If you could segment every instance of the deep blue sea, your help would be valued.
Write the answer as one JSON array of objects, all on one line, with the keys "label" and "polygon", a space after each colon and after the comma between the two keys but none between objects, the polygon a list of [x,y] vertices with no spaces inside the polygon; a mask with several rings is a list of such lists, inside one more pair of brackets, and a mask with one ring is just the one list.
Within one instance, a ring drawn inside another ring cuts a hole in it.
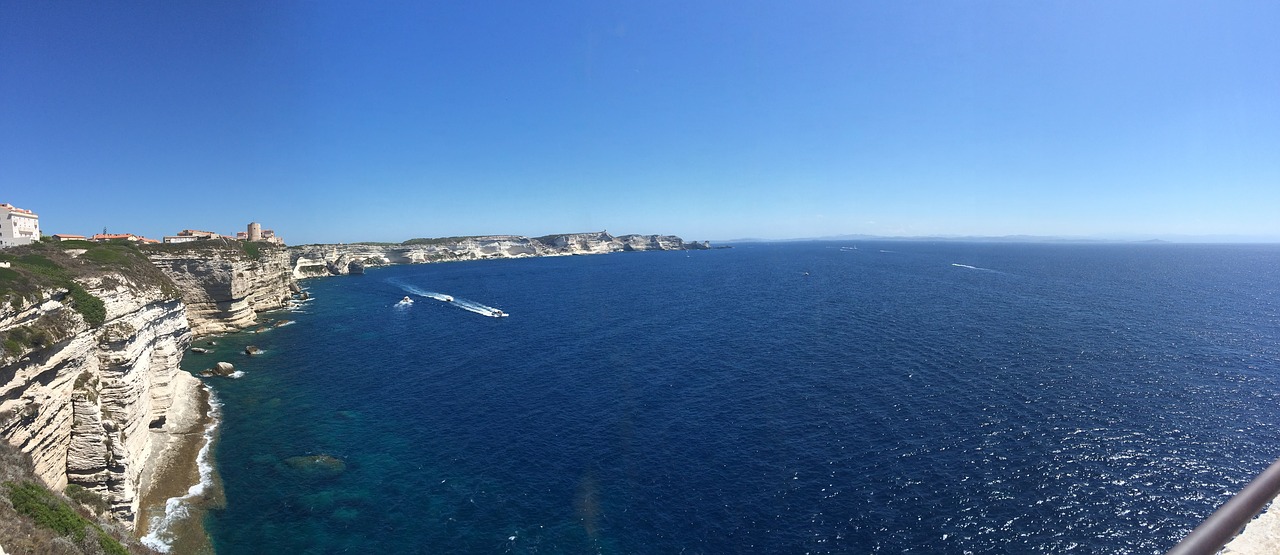
[{"label": "deep blue sea", "polygon": [[[220,337],[219,354],[185,357],[193,372],[212,360],[229,360],[245,373],[240,379],[206,378],[223,406],[215,457],[227,503],[205,519],[218,553],[1161,553],[1280,454],[1280,246],[1092,245],[825,242],[739,245],[734,249],[447,263],[373,269],[365,275],[306,281],[312,299],[298,311],[269,315],[297,323],[262,333]],[[511,316],[495,319],[460,307],[467,302],[503,309]],[[254,359],[236,352],[249,342],[266,350]],[[453,303],[422,296],[424,292],[452,295]]]}]

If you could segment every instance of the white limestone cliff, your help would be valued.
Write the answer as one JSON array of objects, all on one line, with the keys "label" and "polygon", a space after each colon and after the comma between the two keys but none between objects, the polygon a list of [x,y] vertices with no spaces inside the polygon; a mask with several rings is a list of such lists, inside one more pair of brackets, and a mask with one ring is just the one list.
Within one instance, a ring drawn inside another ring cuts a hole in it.
[{"label": "white limestone cliff", "polygon": [[140,481],[146,462],[172,435],[190,432],[165,418],[176,406],[196,401],[199,380],[178,368],[178,362],[193,336],[181,301],[160,286],[135,282],[122,274],[77,280],[87,291],[103,301],[106,319],[101,326],[92,326],[70,306],[67,290],[41,290],[39,302],[19,310],[7,305],[0,310],[0,332],[21,328],[42,330],[47,336],[47,345],[23,347],[18,353],[7,349],[0,361],[0,438],[31,455],[37,475],[50,487],[61,491],[70,482],[96,492],[106,500],[114,517],[130,523],[138,511]]},{"label": "white limestone cliff", "polygon": [[151,262],[175,283],[181,291],[193,333],[198,336],[227,332],[247,328],[256,323],[256,313],[284,307],[297,289],[288,253],[283,247],[262,246],[252,255],[245,251],[239,242],[220,242],[208,241],[169,248],[165,246],[147,249],[147,255]]},{"label": "white limestone cliff", "polygon": [[158,468],[186,462],[171,458],[189,438],[202,435],[207,396],[199,379],[178,368],[183,354],[196,335],[240,329],[257,323],[256,312],[283,307],[297,289],[284,247],[223,241],[202,244],[175,247],[102,244],[87,248],[60,248],[44,244],[4,255],[10,260],[0,295],[0,439],[31,457],[35,475],[52,489],[63,491],[69,483],[79,485],[104,499],[111,517],[130,526],[137,517],[141,498]]},{"label": "white limestone cliff", "polygon": [[415,264],[441,261],[598,254],[628,251],[709,249],[708,242],[686,242],[675,236],[653,235],[633,235],[615,236],[602,232],[563,234],[533,238],[511,235],[499,235],[410,240],[402,244],[379,244],[371,243],[307,245],[289,248],[293,278],[300,279],[310,277],[362,273],[365,267],[395,264]]}]

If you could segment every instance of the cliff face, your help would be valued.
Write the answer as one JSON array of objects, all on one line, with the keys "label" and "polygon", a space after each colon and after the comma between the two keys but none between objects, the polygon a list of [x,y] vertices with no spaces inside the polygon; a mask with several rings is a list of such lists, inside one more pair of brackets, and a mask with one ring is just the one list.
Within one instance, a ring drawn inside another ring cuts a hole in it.
[{"label": "cliff face", "polygon": [[255,312],[284,306],[296,287],[284,247],[236,242],[210,242],[193,246],[156,247],[82,243],[78,244],[39,244],[0,252],[0,302],[0,438],[30,456],[36,474],[53,490],[76,484],[102,496],[115,518],[132,523],[149,477],[166,448],[189,434],[200,434],[204,393],[198,380],[178,366],[194,335],[237,329],[255,323]]},{"label": "cliff face", "polygon": [[220,333],[242,329],[255,324],[257,312],[284,307],[297,289],[288,251],[282,246],[260,245],[247,252],[240,242],[205,242],[147,248],[146,252],[149,260],[174,282],[181,291],[193,332],[197,335]]},{"label": "cliff face", "polygon": [[410,240],[399,245],[389,244],[308,245],[289,248],[294,278],[362,273],[366,266],[423,263],[440,261],[597,254],[627,251],[708,249],[710,245],[706,242],[686,242],[675,236],[651,235],[627,235],[614,237],[606,232],[565,234],[534,238],[505,235]]},{"label": "cliff face", "polygon": [[24,302],[6,303],[0,309],[0,330],[7,338],[39,336],[31,345],[9,340],[0,363],[0,438],[30,455],[38,476],[52,488],[60,490],[72,482],[103,496],[115,517],[130,523],[136,513],[144,463],[175,434],[190,433],[190,423],[168,418],[176,405],[198,398],[200,382],[177,366],[192,337],[183,306],[172,290],[153,283],[142,283],[120,273],[96,276],[76,278],[76,283],[103,303],[103,324],[94,327],[71,305],[76,302],[68,289],[43,288]]}]

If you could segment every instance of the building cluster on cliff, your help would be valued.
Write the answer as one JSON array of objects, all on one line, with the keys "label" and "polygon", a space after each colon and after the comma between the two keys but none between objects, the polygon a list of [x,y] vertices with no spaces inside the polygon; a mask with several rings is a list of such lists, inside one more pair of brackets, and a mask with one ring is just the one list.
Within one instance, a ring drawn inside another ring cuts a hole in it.
[{"label": "building cluster on cliff", "polygon": [[238,232],[233,236],[222,235],[215,232],[186,229],[173,236],[164,236],[163,243],[183,243],[216,239],[231,239],[256,242],[265,242],[283,245],[283,239],[275,234],[273,230],[268,229],[264,230],[258,222],[251,222],[247,227],[246,231]]},{"label": "building cluster on cliff", "polygon": [[[19,208],[7,203],[0,203],[0,248],[30,244],[42,238],[39,226],[39,216],[31,210]],[[251,222],[247,227],[246,231],[238,232],[233,236],[219,234],[215,232],[187,229],[172,236],[165,236],[162,243],[180,243],[216,239],[226,239],[270,243],[283,245],[284,241],[270,229],[263,229],[259,223]],[[119,240],[143,243],[161,243],[161,241],[130,233],[110,234],[104,229],[103,233],[88,236],[73,234],[54,234],[50,237],[56,241],[85,240],[97,242]]]}]

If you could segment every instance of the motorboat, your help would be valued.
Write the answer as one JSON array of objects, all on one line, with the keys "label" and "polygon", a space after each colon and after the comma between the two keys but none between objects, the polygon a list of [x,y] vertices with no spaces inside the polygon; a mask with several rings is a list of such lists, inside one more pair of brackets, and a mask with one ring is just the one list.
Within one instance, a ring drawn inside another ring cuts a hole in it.
[{"label": "motorboat", "polygon": [[497,318],[506,317],[509,315],[498,308],[492,308],[490,314],[491,316]]},{"label": "motorboat", "polygon": [[441,299],[445,302],[453,302],[454,300],[453,296],[447,295],[443,295]]},{"label": "motorboat", "polygon": [[399,304],[412,304],[413,302],[412,298],[408,296],[404,296],[406,297],[403,297]]}]

